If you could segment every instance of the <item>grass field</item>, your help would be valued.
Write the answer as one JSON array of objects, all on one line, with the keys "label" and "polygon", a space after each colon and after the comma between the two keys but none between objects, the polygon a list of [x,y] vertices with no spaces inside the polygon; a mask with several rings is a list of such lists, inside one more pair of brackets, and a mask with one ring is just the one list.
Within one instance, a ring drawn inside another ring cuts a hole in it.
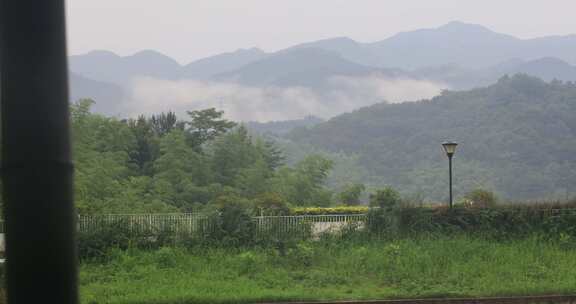
[{"label": "grass field", "polygon": [[250,303],[255,301],[408,298],[412,297],[562,294],[576,292],[576,251],[569,242],[553,243],[534,239],[500,242],[464,237],[441,237],[435,238],[355,243],[343,242],[330,242],[302,243],[280,251],[276,249],[204,249],[190,250],[174,248],[164,248],[154,251],[112,251],[105,262],[83,262],[81,268],[81,297],[83,303]]}]

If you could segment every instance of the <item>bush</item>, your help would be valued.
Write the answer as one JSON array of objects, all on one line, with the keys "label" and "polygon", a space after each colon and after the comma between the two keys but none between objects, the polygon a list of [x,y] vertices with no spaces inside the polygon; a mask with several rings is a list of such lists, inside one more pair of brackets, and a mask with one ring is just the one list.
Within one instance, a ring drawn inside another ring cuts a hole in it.
[{"label": "bush", "polygon": [[174,228],[172,223],[156,223],[151,226],[143,226],[138,228],[132,229],[130,223],[125,219],[120,218],[111,221],[104,218],[94,218],[90,224],[90,227],[86,227],[82,232],[78,233],[77,238],[78,254],[81,259],[104,258],[111,249],[117,249],[124,250],[130,248],[155,249],[167,246],[175,245],[179,238]]},{"label": "bush", "polygon": [[169,247],[163,247],[158,250],[157,250],[153,256],[154,261],[159,268],[173,268],[177,266],[178,262],[177,258],[180,253],[176,249]]},{"label": "bush", "polygon": [[301,242],[294,247],[290,249],[288,255],[289,259],[293,261],[297,261],[298,265],[305,266],[303,267],[308,267],[312,266],[315,254],[314,248],[307,243]]},{"label": "bush", "polygon": [[370,206],[374,207],[378,207],[386,209],[394,209],[400,207],[401,203],[401,197],[398,191],[388,186],[383,189],[379,190],[375,193],[370,195]]},{"label": "bush", "polygon": [[367,229],[372,233],[380,234],[385,233],[389,236],[394,236],[400,231],[400,222],[401,200],[400,194],[397,191],[390,187],[386,187],[383,189],[378,191],[370,196],[370,205],[378,208],[371,209],[368,215]]},{"label": "bush", "polygon": [[253,207],[250,201],[240,198],[232,196],[219,197],[214,203],[217,207],[218,212],[212,215],[211,219],[215,224],[215,232],[211,237],[223,245],[234,246],[249,245],[254,243],[256,231],[256,226],[251,214],[251,211]]},{"label": "bush", "polygon": [[263,193],[255,198],[254,203],[254,214],[258,215],[275,216],[279,216],[288,215],[290,212],[290,210],[287,203],[280,194],[276,193]]},{"label": "bush", "polygon": [[490,191],[481,189],[476,189],[467,193],[464,197],[464,202],[465,206],[476,208],[487,208],[496,207],[498,199],[494,193]]},{"label": "bush", "polygon": [[265,264],[265,262],[259,255],[252,251],[248,251],[241,253],[237,256],[235,260],[237,264],[238,270],[241,275],[245,275],[252,276],[257,273],[261,271],[261,266]]},{"label": "bush", "polygon": [[126,249],[130,247],[133,236],[128,229],[128,226],[126,222],[122,220],[115,221],[112,223],[107,223],[102,220],[100,223],[96,222],[92,223],[93,228],[86,232],[82,232],[78,234],[78,239],[77,243],[78,249],[78,254],[80,258],[100,258],[105,257],[108,251],[113,248]]},{"label": "bush", "polygon": [[360,203],[360,198],[366,187],[362,184],[352,184],[346,186],[343,191],[339,193],[338,197],[341,203],[352,206],[361,204]]}]

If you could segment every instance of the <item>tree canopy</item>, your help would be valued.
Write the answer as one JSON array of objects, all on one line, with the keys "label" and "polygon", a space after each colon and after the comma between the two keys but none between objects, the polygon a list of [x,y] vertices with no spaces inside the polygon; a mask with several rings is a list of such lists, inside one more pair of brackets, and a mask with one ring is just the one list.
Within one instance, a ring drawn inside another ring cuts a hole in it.
[{"label": "tree canopy", "polygon": [[446,91],[441,95],[430,100],[392,104],[382,103],[339,116],[310,128],[297,128],[287,136],[298,144],[308,144],[322,150],[357,155],[359,164],[369,173],[364,181],[374,185],[390,185],[406,194],[419,194],[430,200],[445,200],[447,195],[447,160],[440,145],[443,141],[450,140],[460,142],[454,158],[455,195],[461,195],[473,189],[482,188],[493,190],[501,197],[520,200],[529,199],[553,198],[562,199],[575,194],[576,176],[576,83],[555,81],[549,83],[523,74],[509,77],[504,77],[496,84],[489,87],[460,92]]},{"label": "tree canopy", "polygon": [[332,201],[332,193],[324,187],[333,162],[319,155],[313,155],[299,161],[293,166],[286,165],[284,155],[280,147],[272,140],[253,135],[243,126],[223,118],[223,113],[214,109],[191,111],[187,121],[180,121],[172,112],[121,120],[91,113],[90,108],[95,102],[84,98],[71,106],[74,156],[76,165],[76,196],[78,211],[83,214],[95,213],[184,212],[194,212],[226,201],[243,201],[278,211],[290,205],[329,205]]}]

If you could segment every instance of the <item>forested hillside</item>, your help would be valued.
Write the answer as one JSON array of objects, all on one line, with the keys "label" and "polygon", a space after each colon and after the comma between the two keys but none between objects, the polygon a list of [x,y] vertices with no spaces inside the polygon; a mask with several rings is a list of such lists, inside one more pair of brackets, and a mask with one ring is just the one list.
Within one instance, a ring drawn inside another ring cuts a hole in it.
[{"label": "forested hillside", "polygon": [[324,156],[309,154],[286,166],[284,154],[274,142],[250,134],[244,126],[222,118],[223,113],[212,108],[188,112],[188,117],[178,119],[174,113],[169,112],[135,119],[121,120],[91,113],[92,100],[85,99],[71,105],[74,157],[76,171],[75,188],[78,211],[82,214],[107,213],[187,212],[233,204],[237,204],[249,208],[285,208],[289,206],[325,206],[332,203],[332,193],[325,186],[329,173],[335,164]]},{"label": "forested hillside", "polygon": [[461,92],[446,92],[435,98],[414,103],[388,104],[382,103],[339,116],[310,128],[297,128],[288,135],[294,142],[310,144],[321,149],[357,155],[362,166],[369,171],[371,184],[389,184],[408,194],[414,194],[433,200],[445,199],[447,190],[447,160],[440,144],[446,140],[454,140],[460,143],[454,159],[455,165],[455,191],[457,195],[478,187],[494,190],[503,197],[514,199],[563,198],[575,194],[576,176],[576,84],[557,81],[549,83],[524,75],[518,75],[511,77],[505,76],[492,86]]}]

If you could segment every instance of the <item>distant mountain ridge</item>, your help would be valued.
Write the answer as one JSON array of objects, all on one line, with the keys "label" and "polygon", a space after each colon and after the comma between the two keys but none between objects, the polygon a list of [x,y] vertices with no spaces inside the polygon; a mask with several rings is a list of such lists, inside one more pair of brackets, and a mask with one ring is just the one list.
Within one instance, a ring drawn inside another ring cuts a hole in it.
[{"label": "distant mountain ridge", "polygon": [[505,75],[525,74],[537,77],[547,81],[557,80],[570,81],[576,81],[576,66],[571,65],[564,61],[556,58],[549,57],[539,58],[540,59],[530,60],[512,59],[491,67],[484,69],[478,69],[464,68],[455,64],[429,67],[418,69],[411,72],[413,76],[448,84],[453,89],[461,90],[490,85],[494,83],[500,78]]},{"label": "distant mountain ridge", "polygon": [[243,49],[198,60],[183,66],[179,65],[175,60],[158,52],[149,50],[123,57],[107,51],[95,51],[82,55],[70,56],[70,68],[75,72],[96,80],[115,82],[125,82],[128,75],[152,76],[164,79],[187,78],[198,78],[205,79],[223,73],[228,73],[267,58],[272,55],[290,52],[302,49],[319,49],[337,54],[345,60],[362,65],[375,68],[385,67],[409,70],[433,66],[456,65],[466,68],[488,68],[510,60],[517,59],[528,61],[548,57],[554,57],[576,66],[576,35],[554,36],[530,39],[522,39],[492,31],[483,26],[455,21],[436,28],[402,32],[381,41],[366,43],[360,43],[346,37],[340,37],[304,43],[273,53],[267,53],[257,48]]},{"label": "distant mountain ridge", "polygon": [[469,68],[486,68],[510,59],[534,60],[543,57],[556,57],[572,64],[576,64],[576,35],[554,36],[530,39],[520,39],[510,35],[497,33],[485,27],[478,25],[454,21],[437,28],[423,29],[399,33],[389,38],[380,41],[368,43],[360,43],[348,38],[338,38],[321,40],[302,44],[292,48],[306,47],[318,48],[335,52],[348,60],[362,64],[373,66],[405,69],[409,70],[431,66],[454,64]]},{"label": "distant mountain ridge", "polygon": [[323,81],[332,76],[339,75],[345,75],[349,76],[358,75],[364,75],[368,73],[377,71],[377,69],[365,66],[349,61],[334,53],[319,49],[311,48],[302,48],[274,54],[263,59],[246,65],[232,72],[217,75],[216,79],[226,81],[231,81],[254,86],[270,85],[285,86],[305,86],[314,87],[321,86]]},{"label": "distant mountain ridge", "polygon": [[123,101],[125,97],[125,90],[120,86],[113,84],[104,82],[96,81],[74,73],[70,73],[69,77],[70,81],[70,101],[74,102],[80,99],[87,98],[93,99],[98,102],[92,107],[92,111],[112,116],[122,114],[118,107]]},{"label": "distant mountain ridge", "polygon": [[225,53],[201,59],[188,64],[183,67],[180,76],[183,78],[204,79],[208,79],[219,74],[230,72],[257,61],[265,58],[268,54],[257,48],[253,48],[251,49],[242,49],[229,53]]},{"label": "distant mountain ridge", "polygon": [[[387,80],[429,81],[432,85],[458,90],[490,85],[506,74],[524,73],[548,80],[557,79],[567,81],[576,81],[576,35],[554,36],[531,39],[520,39],[509,35],[497,33],[483,26],[454,21],[440,27],[399,33],[384,40],[368,43],[360,43],[346,37],[338,37],[299,44],[273,53],[267,53],[257,48],[242,49],[205,58],[183,65],[168,56],[152,50],[142,51],[129,56],[120,56],[108,51],[95,51],[82,55],[70,56],[70,70],[88,80],[99,82],[91,88],[85,80],[82,90],[72,88],[77,97],[81,91],[101,99],[111,95],[91,93],[101,91],[97,87],[103,84],[119,87],[126,92],[131,92],[134,80],[143,77],[172,81],[189,80],[205,83],[229,83],[256,88],[273,87],[287,88],[300,87],[312,89],[324,95],[334,89],[334,84],[327,85],[330,80],[340,77],[356,78],[360,82],[370,82],[375,77]],[[97,108],[107,113],[113,112],[117,98],[110,100],[96,102],[106,104],[107,109]],[[372,87],[380,85],[376,82],[366,84]]]},{"label": "distant mountain ridge", "polygon": [[165,79],[177,79],[181,65],[173,59],[159,52],[150,50],[141,51],[129,56],[120,56],[112,52],[99,50],[90,52],[86,54],[70,56],[69,61],[70,69],[74,72],[94,80],[115,83],[121,85],[128,85],[134,76],[147,76]]}]

